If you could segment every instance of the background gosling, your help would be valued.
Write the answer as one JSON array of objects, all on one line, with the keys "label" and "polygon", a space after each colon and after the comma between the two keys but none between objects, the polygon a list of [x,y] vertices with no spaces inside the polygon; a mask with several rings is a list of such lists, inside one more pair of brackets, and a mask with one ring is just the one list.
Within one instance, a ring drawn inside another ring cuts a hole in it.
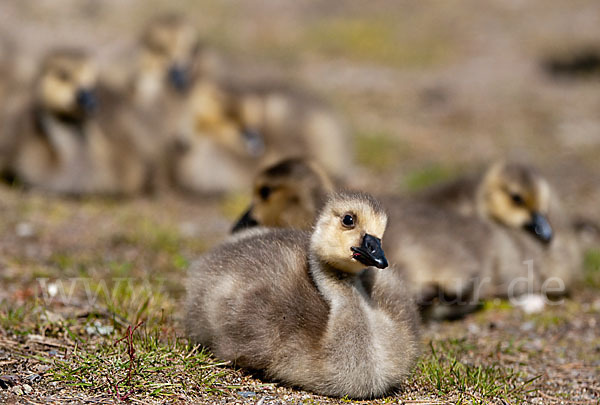
[{"label": "background gosling", "polygon": [[208,347],[219,357],[246,368],[261,370],[269,378],[324,395],[366,398],[382,395],[399,386],[408,375],[418,353],[418,336],[415,312],[399,278],[394,276],[395,270],[376,270],[372,266],[384,269],[388,265],[380,243],[388,220],[379,203],[367,195],[347,192],[333,195],[322,211],[312,234],[298,230],[266,230],[230,240],[204,256],[192,266],[186,306],[186,330],[191,339]]},{"label": "background gosling", "polygon": [[265,150],[262,160],[263,164],[273,164],[283,158],[300,155],[315,160],[329,173],[336,178],[344,178],[350,170],[352,162],[351,139],[344,125],[323,101],[289,88],[265,83],[256,83],[247,85],[230,85],[226,89],[231,95],[233,102],[231,106],[234,121],[244,130],[260,134],[264,138]]},{"label": "background gosling", "polygon": [[[251,85],[211,80],[203,80],[196,83],[188,98],[178,134],[180,144],[185,145],[185,150],[177,159],[175,167],[175,177],[183,187],[197,192],[224,191],[244,189],[250,185],[256,169],[293,156],[300,156],[313,159],[335,176],[341,178],[349,172],[351,163],[350,140],[343,125],[323,103],[288,89],[272,86]],[[203,174],[219,170],[221,182],[217,184],[212,176]]]},{"label": "background gosling", "polygon": [[[492,166],[487,172],[478,186],[475,197],[476,210],[479,217],[493,225],[497,236],[497,251],[502,252],[498,256],[499,268],[496,285],[501,286],[503,295],[515,278],[527,275],[528,267],[523,263],[531,259],[534,281],[528,285],[524,282],[514,293],[534,293],[545,292],[551,295],[564,295],[581,276],[582,266],[582,254],[578,239],[572,224],[573,219],[569,212],[563,209],[560,199],[543,176],[531,166],[513,163],[500,163]],[[543,286],[552,277],[555,281],[550,291]],[[560,290],[558,283],[564,286]]]},{"label": "background gosling", "polygon": [[[493,272],[497,288],[496,295],[504,296],[508,294],[539,293],[545,281],[556,276],[564,285],[561,295],[567,293],[575,281],[580,278],[582,266],[582,247],[573,225],[574,217],[562,207],[560,199],[544,177],[533,167],[526,164],[510,162],[503,162],[492,165],[483,175],[466,178],[426,191],[421,198],[432,203],[467,216],[476,217],[494,228],[497,269]],[[515,284],[513,280],[524,276],[528,276],[529,267],[523,262],[531,260],[532,266],[531,282]],[[511,292],[507,291],[511,284],[519,286]]]},{"label": "background gosling", "polygon": [[327,198],[327,194],[333,191],[333,185],[326,173],[315,163],[299,158],[292,158],[284,160],[261,171],[255,178],[252,193],[252,202],[249,208],[238,221],[233,229],[233,233],[249,226],[259,225],[270,227],[280,227],[302,229],[310,229],[313,225],[318,212],[322,208]]},{"label": "background gosling", "polygon": [[202,45],[198,39],[198,33],[194,26],[181,15],[173,14],[160,15],[148,23],[142,33],[139,46],[138,65],[131,83],[134,96],[138,103],[145,106],[163,102],[170,97],[176,97],[183,98],[198,77],[216,75],[220,62],[215,52]]},{"label": "background gosling", "polygon": [[12,118],[12,122],[6,126],[3,143],[9,145],[4,169],[7,174],[15,177],[25,185],[49,191],[73,195],[90,194],[127,194],[145,190],[148,179],[148,164],[136,152],[135,145],[129,136],[139,125],[119,99],[101,89],[98,83],[98,76],[95,64],[82,51],[66,49],[50,53],[43,61],[33,88],[33,95]]}]

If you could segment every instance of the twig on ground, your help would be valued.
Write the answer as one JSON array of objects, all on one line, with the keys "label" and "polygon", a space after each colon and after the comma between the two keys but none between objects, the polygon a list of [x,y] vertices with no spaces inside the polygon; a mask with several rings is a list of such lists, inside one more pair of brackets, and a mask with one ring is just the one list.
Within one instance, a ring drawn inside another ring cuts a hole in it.
[{"label": "twig on ground", "polygon": [[125,336],[115,341],[114,346],[126,340],[127,345],[127,351],[129,358],[129,363],[126,377],[123,378],[115,383],[107,375],[106,377],[109,382],[108,388],[118,401],[127,401],[135,389],[130,388],[128,392],[121,394],[119,390],[119,385],[125,381],[127,385],[131,387],[131,379],[133,372],[134,363],[136,363],[135,348],[133,344],[133,333],[144,323],[141,321],[134,327],[128,326]]}]

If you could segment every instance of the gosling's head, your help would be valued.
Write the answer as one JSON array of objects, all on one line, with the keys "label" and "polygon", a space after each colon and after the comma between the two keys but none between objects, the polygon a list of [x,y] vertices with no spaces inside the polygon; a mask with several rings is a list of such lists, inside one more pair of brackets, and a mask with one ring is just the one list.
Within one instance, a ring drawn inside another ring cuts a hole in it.
[{"label": "gosling's head", "polygon": [[332,194],[318,217],[311,239],[311,251],[320,260],[343,272],[354,274],[361,272],[365,267],[373,266],[382,269],[387,267],[388,263],[381,245],[381,241],[387,224],[387,216],[379,202],[369,195],[361,193],[349,192]]},{"label": "gosling's head", "polygon": [[141,42],[141,67],[144,71],[162,76],[171,87],[179,92],[183,92],[189,88],[196,60],[200,51],[200,47],[195,29],[189,22],[179,15],[165,15],[155,19],[148,24],[142,35]]},{"label": "gosling's head", "polygon": [[98,73],[94,64],[86,54],[77,50],[60,50],[47,55],[43,61],[36,82],[36,96],[39,106],[45,110],[57,115],[74,119],[82,119],[94,112],[97,107],[96,87],[98,78]]},{"label": "gosling's head", "polygon": [[514,163],[500,163],[492,166],[485,175],[478,191],[478,204],[480,212],[485,216],[508,227],[527,230],[543,243],[549,243],[553,236],[553,230],[547,218],[550,204],[550,187],[544,178],[532,167]]},{"label": "gosling's head", "polygon": [[254,159],[260,157],[265,152],[265,143],[261,132],[252,127],[246,126],[243,121],[238,107],[237,96],[222,85],[212,80],[202,80],[195,85],[188,100],[188,105],[193,121],[193,131],[197,136],[204,137],[209,139],[240,158]]},{"label": "gosling's head", "polygon": [[256,178],[254,182],[251,206],[235,225],[233,232],[257,225],[272,227],[288,227],[302,229],[310,229],[314,223],[319,209],[323,206],[327,194],[333,190],[333,185],[325,172],[314,163],[300,158],[289,158],[263,170]]}]

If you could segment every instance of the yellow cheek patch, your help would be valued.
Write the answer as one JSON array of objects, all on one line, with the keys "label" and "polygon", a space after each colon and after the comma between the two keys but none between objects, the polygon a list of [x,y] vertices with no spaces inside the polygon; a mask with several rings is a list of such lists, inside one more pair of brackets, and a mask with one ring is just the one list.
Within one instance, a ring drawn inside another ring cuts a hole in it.
[{"label": "yellow cheek patch", "polygon": [[91,64],[85,63],[77,69],[75,74],[76,82],[77,87],[88,88],[92,88],[96,86],[97,80],[97,75],[98,77],[97,71]]},{"label": "yellow cheek patch", "polygon": [[548,212],[550,207],[551,193],[550,187],[545,180],[541,180],[537,185],[536,189],[537,193],[536,204],[537,211],[544,213]]},{"label": "yellow cheek patch", "polygon": [[50,108],[66,111],[74,107],[73,106],[75,97],[75,88],[69,83],[64,82],[52,77],[48,77],[43,79],[41,86],[41,96],[43,104]]}]

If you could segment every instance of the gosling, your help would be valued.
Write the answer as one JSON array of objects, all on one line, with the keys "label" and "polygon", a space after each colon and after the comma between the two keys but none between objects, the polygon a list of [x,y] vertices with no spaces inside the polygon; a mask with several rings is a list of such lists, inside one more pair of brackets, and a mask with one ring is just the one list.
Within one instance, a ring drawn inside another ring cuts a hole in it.
[{"label": "gosling", "polygon": [[264,140],[261,134],[250,131],[245,131],[233,120],[230,106],[230,95],[224,92],[222,86],[212,80],[203,80],[195,85],[186,99],[174,142],[175,146],[170,161],[171,182],[179,189],[194,194],[220,194],[231,191],[245,189],[250,185],[255,171],[259,166],[264,152]]},{"label": "gosling", "polygon": [[389,266],[380,243],[388,220],[378,201],[365,194],[342,192],[331,196],[319,216],[313,232],[280,229],[249,231],[242,237],[235,237],[208,253],[192,265],[186,307],[186,330],[190,339],[211,349],[215,355],[245,368],[263,371],[267,378],[320,394],[339,397],[366,398],[381,396],[400,386],[409,374],[418,354],[419,333],[414,308],[395,269],[381,270]]},{"label": "gosling", "polygon": [[115,195],[130,194],[144,191],[148,183],[148,163],[136,151],[135,145],[129,136],[134,127],[135,119],[114,95],[100,88],[96,66],[85,53],[78,50],[66,49],[51,52],[43,61],[34,86],[32,98],[23,104],[6,128],[5,141],[9,144],[4,173],[6,177],[15,178],[26,186],[57,193],[77,196],[87,194],[104,194]]},{"label": "gosling", "polygon": [[273,164],[282,158],[300,155],[305,156],[317,162],[329,173],[336,178],[344,178],[351,169],[351,140],[344,124],[324,102],[314,97],[283,86],[261,83],[245,85],[230,85],[226,90],[231,94],[233,101],[231,108],[234,122],[247,132],[260,134],[264,139],[265,146],[262,160],[263,164]]},{"label": "gosling", "polygon": [[299,158],[290,158],[268,167],[259,173],[255,178],[252,194],[252,202],[249,208],[236,223],[232,231],[236,232],[242,229],[257,225],[272,227],[292,228],[308,230],[313,226],[318,212],[324,204],[329,193],[333,192],[333,184],[323,169],[315,163]]},{"label": "gosling", "polygon": [[[446,209],[457,212],[462,215],[478,219],[494,229],[497,268],[494,273],[496,289],[495,295],[503,296],[526,293],[550,292],[543,287],[547,280],[554,279],[557,285],[549,295],[565,295],[581,275],[582,254],[571,216],[563,209],[559,197],[551,187],[546,179],[534,168],[526,164],[501,162],[493,165],[480,177],[465,178],[427,191],[421,198]],[[521,282],[515,290],[516,280],[525,276],[530,277],[529,283]],[[530,261],[531,269],[523,262]]]},{"label": "gosling", "polygon": [[132,89],[136,101],[142,105],[150,105],[163,102],[170,98],[183,98],[190,89],[197,78],[206,76],[211,77],[216,75],[221,63],[217,54],[213,50],[202,45],[198,39],[198,33],[194,26],[181,15],[173,14],[160,15],[148,23],[144,29],[140,38],[139,45],[138,66],[131,80]]},{"label": "gosling", "polygon": [[[203,80],[196,83],[188,98],[179,133],[179,142],[185,149],[176,160],[175,178],[182,188],[197,192],[219,192],[245,189],[251,184],[253,175],[258,168],[273,164],[282,159],[294,156],[303,156],[314,160],[339,179],[349,172],[351,164],[350,141],[343,124],[323,103],[292,90],[274,86],[255,84],[225,83],[212,80]],[[215,182],[214,172],[220,172],[219,182]]]}]

